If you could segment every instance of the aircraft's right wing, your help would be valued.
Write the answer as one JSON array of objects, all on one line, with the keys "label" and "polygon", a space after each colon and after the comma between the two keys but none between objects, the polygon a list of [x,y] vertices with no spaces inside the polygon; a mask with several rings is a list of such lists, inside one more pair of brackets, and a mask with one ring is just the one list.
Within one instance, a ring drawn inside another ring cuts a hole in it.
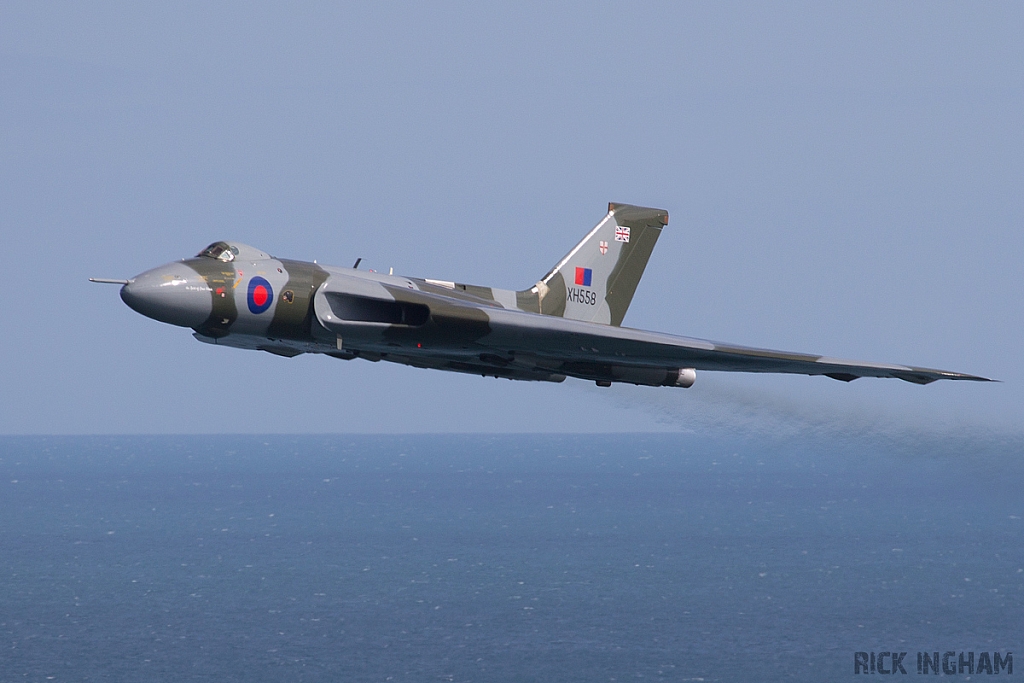
[{"label": "aircraft's right wing", "polygon": [[[495,309],[487,311],[491,333],[479,342],[514,355],[526,354],[560,364],[560,370],[566,374],[591,379],[618,379],[613,368],[672,369],[692,368],[696,370],[821,375],[844,381],[865,377],[895,378],[918,384],[926,384],[941,379],[983,381],[993,381],[980,376],[912,366],[844,360],[817,355],[755,348],[551,317]],[[629,372],[617,373],[628,381]]]},{"label": "aircraft's right wing", "polygon": [[334,276],[316,293],[314,311],[321,325],[338,334],[348,352],[361,357],[383,359],[411,365],[522,379],[545,379],[558,381],[566,375],[595,381],[688,386],[693,382],[690,370],[821,375],[846,382],[863,377],[889,377],[923,385],[940,379],[990,381],[985,377],[912,366],[844,360],[817,355],[746,347],[522,311],[462,291],[436,287],[418,288],[413,281],[379,276],[373,279]]}]

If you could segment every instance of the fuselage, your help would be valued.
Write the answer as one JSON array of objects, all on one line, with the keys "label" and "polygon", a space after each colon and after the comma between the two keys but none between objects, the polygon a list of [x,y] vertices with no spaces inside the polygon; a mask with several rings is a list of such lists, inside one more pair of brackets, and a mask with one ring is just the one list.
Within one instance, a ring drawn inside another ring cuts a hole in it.
[{"label": "fuselage", "polygon": [[518,379],[562,381],[556,363],[497,357],[494,352],[495,333],[485,310],[530,312],[530,294],[359,270],[277,258],[241,243],[215,243],[195,257],[171,263],[139,274],[120,289],[123,302],[143,315],[173,325],[192,328],[196,339],[211,344],[266,351],[283,357],[316,352],[344,359],[387,360],[404,364]]}]

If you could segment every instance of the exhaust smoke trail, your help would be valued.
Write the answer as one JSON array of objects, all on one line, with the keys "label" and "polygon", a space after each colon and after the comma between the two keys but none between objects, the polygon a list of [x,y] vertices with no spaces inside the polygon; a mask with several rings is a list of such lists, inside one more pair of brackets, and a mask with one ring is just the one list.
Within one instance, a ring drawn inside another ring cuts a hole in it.
[{"label": "exhaust smoke trail", "polygon": [[662,391],[616,384],[612,391],[590,387],[586,390],[602,396],[623,408],[642,411],[659,423],[685,433],[730,437],[776,443],[801,441],[805,443],[833,446],[844,444],[870,445],[892,452],[977,454],[991,451],[1024,453],[1024,436],[1018,428],[995,425],[977,415],[939,411],[924,403],[912,405],[867,405],[857,396],[837,396],[830,387],[812,386],[804,395],[796,395],[784,388],[752,386],[742,380],[717,375],[691,389]]}]

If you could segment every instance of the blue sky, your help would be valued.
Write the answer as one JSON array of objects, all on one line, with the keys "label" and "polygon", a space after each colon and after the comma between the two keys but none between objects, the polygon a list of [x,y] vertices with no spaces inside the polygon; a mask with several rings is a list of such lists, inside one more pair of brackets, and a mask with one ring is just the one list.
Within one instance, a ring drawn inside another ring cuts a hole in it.
[{"label": "blue sky", "polygon": [[[300,5],[105,3],[72,6],[6,2],[0,9],[0,246],[4,257],[0,370],[0,433],[570,431],[734,428],[739,413],[772,430],[782,421],[911,424],[925,429],[1014,428],[1024,419],[1021,282],[1024,235],[1024,5],[1007,3],[609,4],[585,3]],[[548,386],[309,356],[291,359],[201,345],[186,331],[140,317],[120,302],[116,287],[89,284],[88,276],[123,277],[193,254],[215,239],[234,238],[281,256],[349,266],[359,256],[367,268],[509,288],[531,285],[599,219],[610,200],[667,208],[672,215],[624,323],[629,326],[744,344],[941,368],[998,377],[1003,384],[940,383],[921,388],[900,382],[700,373],[694,389],[597,388],[578,381]]]}]

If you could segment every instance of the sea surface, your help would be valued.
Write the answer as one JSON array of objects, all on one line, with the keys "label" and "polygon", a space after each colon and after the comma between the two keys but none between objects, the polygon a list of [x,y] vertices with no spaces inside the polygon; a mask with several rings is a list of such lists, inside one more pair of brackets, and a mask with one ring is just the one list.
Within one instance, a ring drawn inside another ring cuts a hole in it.
[{"label": "sea surface", "polygon": [[807,681],[862,680],[854,671],[854,652],[906,651],[907,675],[916,679],[916,651],[1014,652],[1017,677],[1024,673],[1024,444],[1017,438],[904,439],[810,438],[715,438],[691,434],[569,435],[0,437],[0,681]]}]

